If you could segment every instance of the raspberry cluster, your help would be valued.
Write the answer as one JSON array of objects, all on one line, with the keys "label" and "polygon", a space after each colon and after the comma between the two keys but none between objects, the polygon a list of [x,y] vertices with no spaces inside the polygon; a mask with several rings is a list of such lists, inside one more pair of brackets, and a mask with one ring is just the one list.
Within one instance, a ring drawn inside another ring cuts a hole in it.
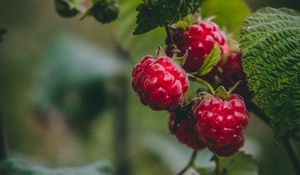
[{"label": "raspberry cluster", "polygon": [[[134,68],[132,72],[132,86],[134,90],[138,95],[142,103],[154,110],[166,110],[170,113],[169,122],[169,128],[172,134],[182,143],[195,150],[201,150],[207,147],[210,150],[216,155],[221,156],[229,156],[235,153],[243,146],[244,142],[243,134],[248,122],[248,116],[243,97],[236,94],[231,94],[224,89],[211,95],[197,96],[195,100],[184,99],[184,94],[188,91],[189,85],[188,72],[194,72],[198,70],[212,50],[216,42],[223,53],[223,57],[214,69],[205,77],[197,77],[207,79],[214,83],[214,77],[217,76],[221,79],[221,83],[227,87],[233,86],[237,81],[245,79],[245,75],[242,69],[240,53],[235,54],[230,52],[226,42],[226,38],[224,32],[220,30],[216,24],[208,20],[195,23],[189,27],[187,31],[173,31],[172,36],[175,43],[180,52],[179,56],[185,55],[188,50],[186,61],[180,66],[174,63],[174,59],[169,56],[145,56],[141,60]],[[172,55],[170,48],[173,46],[169,45],[166,50],[168,55]]]}]

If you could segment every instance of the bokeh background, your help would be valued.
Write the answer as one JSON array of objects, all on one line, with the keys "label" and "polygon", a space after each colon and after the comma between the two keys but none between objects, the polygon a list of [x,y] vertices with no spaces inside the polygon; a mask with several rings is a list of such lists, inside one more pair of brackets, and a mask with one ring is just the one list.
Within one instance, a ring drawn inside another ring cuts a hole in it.
[{"label": "bokeh background", "polygon": [[[0,0],[0,28],[9,29],[0,45],[0,108],[3,115],[10,155],[31,162],[51,167],[67,165],[81,165],[100,160],[105,160],[111,164],[115,171],[120,172],[124,175],[145,175],[158,174],[171,175],[180,170],[187,162],[192,150],[179,143],[168,131],[168,114],[164,112],[155,112],[142,105],[132,90],[130,84],[130,74],[132,66],[137,62],[142,55],[155,53],[155,47],[164,42],[165,33],[160,29],[141,36],[128,38],[128,33],[132,32],[135,22],[135,7],[141,2],[137,0],[121,0],[121,17],[113,24],[101,25],[90,17],[80,22],[79,18],[69,19],[62,18],[55,13],[53,0]],[[272,131],[253,114],[246,132],[246,143],[243,149],[254,156],[257,160],[261,173],[266,175],[281,174],[295,175],[295,173],[285,151],[281,145],[276,143]],[[247,0],[252,11],[263,6],[282,7],[287,7],[300,10],[300,0]],[[213,165],[210,161],[211,154],[206,149],[198,157],[197,164],[203,167]]]}]

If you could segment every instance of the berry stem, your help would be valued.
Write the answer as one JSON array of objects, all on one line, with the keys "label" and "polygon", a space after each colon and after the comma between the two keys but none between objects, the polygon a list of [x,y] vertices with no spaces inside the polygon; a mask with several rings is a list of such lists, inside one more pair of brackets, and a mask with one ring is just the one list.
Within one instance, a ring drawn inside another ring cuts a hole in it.
[{"label": "berry stem", "polygon": [[167,24],[165,27],[165,28],[167,36],[167,43],[175,44],[174,43],[174,42],[171,32],[170,28]]},{"label": "berry stem", "polygon": [[259,107],[258,106],[253,100],[249,100],[245,103],[247,104],[247,108],[251,111],[258,117],[266,124],[271,127],[271,125],[269,119],[261,108]]},{"label": "berry stem", "polygon": [[7,152],[5,138],[4,126],[3,121],[3,117],[1,111],[0,112],[0,161],[5,159],[7,156]]},{"label": "berry stem", "polygon": [[215,93],[215,91],[211,84],[204,80],[193,75],[189,74],[187,75],[192,79],[190,80],[197,81],[202,84],[206,85],[212,95],[216,94]]},{"label": "berry stem", "polygon": [[[300,159],[299,159],[290,139],[292,137],[288,135],[283,138],[282,142],[285,148],[297,174],[300,174]],[[259,108],[253,100],[250,100],[247,102],[248,108],[251,111],[265,123],[269,126],[271,127],[271,126],[270,122],[268,118],[264,112],[264,111]]]},{"label": "berry stem", "polygon": [[197,153],[196,149],[192,154],[190,159],[188,163],[177,175],[183,175],[189,168],[194,166],[195,159],[196,159],[198,151]]},{"label": "berry stem", "polygon": [[216,175],[217,175],[221,174],[220,161],[218,156],[214,155],[213,158],[213,159],[215,162],[215,169]]},{"label": "berry stem", "polygon": [[282,141],[285,148],[289,156],[290,160],[291,161],[296,172],[296,174],[300,174],[300,160],[294,147],[291,142],[290,138],[289,137],[285,137]]}]

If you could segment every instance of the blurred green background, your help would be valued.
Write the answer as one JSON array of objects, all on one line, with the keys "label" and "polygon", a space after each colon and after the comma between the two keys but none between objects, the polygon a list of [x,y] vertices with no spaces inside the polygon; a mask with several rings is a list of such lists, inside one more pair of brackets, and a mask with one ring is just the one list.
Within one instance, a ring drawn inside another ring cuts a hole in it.
[{"label": "blurred green background", "polygon": [[[191,150],[178,142],[168,131],[168,114],[164,112],[155,112],[142,105],[130,87],[130,72],[132,67],[142,55],[155,53],[156,47],[164,42],[165,34],[161,28],[141,36],[135,37],[131,35],[135,24],[135,7],[141,2],[137,0],[120,0],[121,16],[114,24],[102,25],[90,18],[80,22],[79,18],[71,19],[62,18],[55,13],[53,0],[17,0],[13,1],[0,1],[0,28],[7,28],[8,32],[0,44],[0,108],[3,114],[10,155],[47,166],[76,165],[86,164],[100,159],[109,161],[117,172],[123,170],[124,174],[143,175],[159,174],[170,175],[180,170],[186,163],[190,154]],[[243,150],[251,154],[257,159],[261,174],[269,175],[278,174],[295,174],[284,149],[275,143],[274,136],[271,130],[253,114],[246,132],[246,143]],[[300,0],[247,0],[252,11],[262,6],[289,7],[300,11]],[[203,167],[213,165],[209,161],[211,154],[206,150],[200,153],[197,163]]]}]

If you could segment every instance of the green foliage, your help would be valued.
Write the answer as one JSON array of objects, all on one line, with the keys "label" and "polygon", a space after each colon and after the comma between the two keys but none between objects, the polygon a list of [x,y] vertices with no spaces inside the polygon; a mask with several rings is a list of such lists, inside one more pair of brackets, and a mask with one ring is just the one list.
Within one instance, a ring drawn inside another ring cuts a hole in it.
[{"label": "green foliage", "polygon": [[111,22],[117,19],[118,17],[119,12],[119,8],[114,2],[105,0],[97,0],[91,8],[88,13],[90,13],[90,15],[94,16],[95,19],[99,22],[104,24],[107,23]]},{"label": "green foliage", "polygon": [[6,34],[5,33],[8,31],[5,29],[0,28],[0,43],[2,40],[2,36]]},{"label": "green foliage", "polygon": [[53,44],[48,48],[47,48],[44,59],[39,66],[41,68],[35,72],[37,78],[32,95],[35,110],[42,114],[46,111],[53,109],[62,113],[73,127],[81,131],[96,117],[105,109],[108,103],[108,98],[109,80],[121,72],[121,66],[114,57],[98,49],[82,40],[76,38],[70,37],[60,37],[54,40]]},{"label": "green foliage", "polygon": [[55,0],[55,9],[58,14],[62,17],[67,17],[65,18],[77,16],[76,15],[80,12],[76,9],[71,7],[69,3],[67,1],[61,0]]},{"label": "green foliage", "polygon": [[105,162],[101,161],[93,163],[92,164],[80,167],[52,168],[54,169],[52,169],[40,166],[33,165],[22,162],[18,160],[13,159],[9,159],[1,162],[0,163],[0,174],[3,175],[112,175],[112,171],[108,165]]},{"label": "green foliage", "polygon": [[134,34],[137,35],[145,33],[160,26],[164,26],[175,23],[180,19],[195,11],[196,9],[200,7],[200,4],[201,0],[146,0],[141,4],[139,5],[137,9],[138,13],[137,18],[137,25],[135,29]]},{"label": "green foliage", "polygon": [[200,76],[202,76],[208,74],[217,64],[221,58],[221,51],[218,45],[216,44],[211,52],[205,59],[203,64],[200,68],[196,73],[192,73]]},{"label": "green foliage", "polygon": [[251,155],[246,154],[243,152],[239,152],[229,157],[219,157],[218,159],[219,167],[218,167],[221,174],[232,175],[258,175],[258,168],[256,162]]},{"label": "green foliage", "polygon": [[120,47],[128,53],[130,58],[134,58],[135,62],[141,59],[141,57],[145,55],[150,54],[155,55],[155,49],[160,45],[164,43],[165,33],[164,29],[157,29],[142,35],[138,36],[131,34],[135,27],[136,17],[136,13],[135,9],[141,1],[139,0],[119,0],[120,8],[120,16],[114,24],[117,30],[114,31],[116,35],[117,40],[120,45]]},{"label": "green foliage", "polygon": [[221,26],[227,28],[228,32],[232,32],[236,38],[238,37],[238,33],[239,31],[240,25],[245,18],[246,17],[251,13],[250,9],[243,0],[232,0],[228,1],[224,0],[205,0],[201,8],[201,12],[204,18],[212,16],[213,16],[217,17],[213,20]]},{"label": "green foliage", "polygon": [[300,14],[296,11],[284,8],[279,9],[269,8],[264,8],[259,10],[244,21],[240,34],[241,38],[241,47],[243,55],[243,68],[247,75],[247,80],[250,88],[255,94],[255,98],[270,120],[276,135],[279,136],[283,136],[290,130],[300,123],[300,38]]}]

